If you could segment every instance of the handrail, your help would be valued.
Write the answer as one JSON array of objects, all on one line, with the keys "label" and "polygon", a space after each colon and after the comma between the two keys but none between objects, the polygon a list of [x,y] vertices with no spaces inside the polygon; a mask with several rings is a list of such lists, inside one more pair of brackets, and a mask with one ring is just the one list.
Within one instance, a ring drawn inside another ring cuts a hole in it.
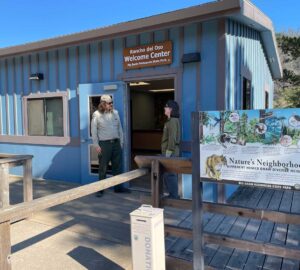
[{"label": "handrail", "polygon": [[123,183],[127,182],[138,177],[145,175],[150,172],[146,169],[137,169],[132,171],[121,174],[107,179],[82,186],[61,192],[49,195],[27,202],[22,203],[2,209],[0,211],[0,224],[8,221],[13,222],[18,221],[27,217],[36,212],[71,201],[107,188]]},{"label": "handrail", "polygon": [[[171,199],[163,197],[162,179],[161,174],[166,171],[180,173],[192,173],[192,160],[185,158],[168,158],[157,156],[136,156],[135,160],[140,168],[151,168],[152,190],[152,196],[151,200],[154,207],[162,207],[169,206],[181,209],[192,209],[193,201],[180,199]],[[262,243],[254,241],[234,238],[226,235],[203,232],[201,234],[201,240],[207,243],[211,243],[223,246],[250,251],[254,251],[273,256],[281,256],[285,258],[298,259],[300,255],[300,250],[292,247],[275,245],[271,243]],[[280,223],[293,224],[300,224],[300,214],[296,213],[291,213],[261,209],[250,208],[241,206],[215,203],[201,202],[201,211],[205,211],[227,215],[248,217]],[[195,241],[194,231],[190,229],[176,226],[171,226],[165,225],[165,233],[168,235],[192,239]],[[173,258],[170,262],[170,267],[174,267],[181,260]],[[199,181],[207,181],[204,179],[199,179]]]},{"label": "handrail", "polygon": [[25,202],[33,200],[32,181],[32,161],[33,155],[24,155],[6,154],[0,153],[0,208],[9,207],[9,200],[10,196],[9,195],[9,168],[19,166],[23,166],[23,196]]},{"label": "handrail", "polygon": [[167,158],[162,156],[136,156],[134,159],[137,164],[140,168],[147,168],[151,169],[151,167],[152,161],[156,160],[161,164],[165,171],[177,173],[182,173],[191,174],[192,172],[192,163],[190,158],[178,157],[171,158]]},{"label": "handrail", "polygon": [[[145,175],[149,173],[149,169],[139,169],[128,172],[100,181],[75,188],[54,194],[49,195],[30,201],[7,207],[0,210],[0,270],[11,270],[11,265],[10,256],[11,252],[10,229],[10,223],[21,220],[32,215],[33,213],[77,199],[82,197],[108,188],[131,180]],[[6,177],[8,173],[6,169]]]}]

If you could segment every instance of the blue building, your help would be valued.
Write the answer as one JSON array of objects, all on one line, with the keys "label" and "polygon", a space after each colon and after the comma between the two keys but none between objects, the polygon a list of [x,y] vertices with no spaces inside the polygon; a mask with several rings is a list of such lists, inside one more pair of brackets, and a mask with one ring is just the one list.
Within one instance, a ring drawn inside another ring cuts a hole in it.
[{"label": "blue building", "polygon": [[[0,49],[0,153],[33,154],[33,174],[35,178],[62,180],[84,184],[97,180],[95,170],[97,161],[91,147],[90,126],[91,115],[99,103],[100,96],[104,93],[113,96],[115,108],[119,110],[125,134],[124,159],[124,171],[133,168],[132,157],[136,154],[153,154],[159,152],[163,121],[163,107],[167,99],[176,98],[181,108],[182,140],[181,149],[183,156],[189,156],[191,151],[191,112],[199,110],[248,109],[272,108],[273,94],[273,79],[280,78],[282,74],[272,23],[269,18],[247,0],[228,0],[214,2],[93,30],[40,41],[22,45]],[[183,176],[181,183],[184,196],[189,198],[191,191],[189,176]],[[207,185],[207,198],[213,199],[216,193],[213,185]],[[17,170],[13,174],[21,174]]]}]

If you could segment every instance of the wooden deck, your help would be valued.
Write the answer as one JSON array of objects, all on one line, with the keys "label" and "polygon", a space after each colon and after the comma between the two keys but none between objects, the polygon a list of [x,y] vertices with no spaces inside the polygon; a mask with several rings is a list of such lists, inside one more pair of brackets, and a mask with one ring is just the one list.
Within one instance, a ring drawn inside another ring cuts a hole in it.
[{"label": "wooden deck", "polygon": [[[63,265],[65,269],[88,269],[117,270],[124,269],[131,270],[130,231],[129,213],[141,205],[140,193],[136,192],[129,194],[117,194],[108,190],[105,195],[101,198],[90,195],[74,201],[39,212],[29,219],[13,224],[12,229],[12,263],[13,269],[41,269],[46,270],[59,269]],[[219,214],[204,213],[204,230],[208,232],[219,233],[243,239],[253,240],[262,243],[272,243],[296,248],[300,248],[300,225],[275,224],[271,222],[239,217],[224,216]],[[280,269],[284,270],[299,269],[300,265],[299,261],[270,256],[228,248],[210,244],[205,246],[205,264],[218,269]],[[300,213],[300,192],[286,191],[277,191],[264,189],[240,187],[229,200],[230,204],[296,213]],[[166,237],[166,246],[168,255],[188,260],[192,259],[193,253],[191,240]],[[34,181],[34,198],[40,197],[75,187],[71,184],[49,181]],[[165,211],[165,223],[190,228],[192,224],[191,219],[191,211],[173,209],[168,207]],[[22,182],[11,183],[11,203],[22,202]],[[180,267],[176,269],[187,270]],[[38,251],[39,257],[35,257]]]},{"label": "wooden deck", "polygon": [[[88,269],[115,270],[132,270],[130,236],[130,224],[129,213],[141,206],[140,193],[135,191],[130,194],[118,194],[108,189],[100,199],[93,194],[37,213],[28,219],[13,224],[11,228],[12,255],[11,260],[13,270],[44,270],[65,269],[80,270]],[[77,186],[67,183],[52,181],[39,181],[33,180],[34,198],[43,197],[47,195],[70,189]],[[23,188],[22,181],[10,184],[10,199],[12,205],[23,201],[22,194]],[[165,220],[172,225],[186,218],[189,213],[181,210],[169,209],[165,215]]]},{"label": "wooden deck", "polygon": [[[280,224],[268,221],[264,221],[240,217],[227,216],[219,214],[204,213],[204,231],[242,239],[254,241],[260,243],[270,243],[300,249],[300,225],[284,224]],[[300,270],[300,260],[284,259],[272,256],[268,256],[253,252],[244,251],[212,244],[207,244],[204,249],[205,255],[205,265],[218,269],[240,269],[251,270],[255,269],[286,270]],[[228,203],[235,205],[293,213],[300,213],[300,192],[264,189],[258,188],[240,187],[231,197]],[[181,258],[187,260],[192,260],[193,254],[192,245],[192,241],[183,239],[169,238],[167,242],[167,253],[172,256]],[[191,213],[187,218],[179,222],[177,226],[191,228],[192,224]]]}]

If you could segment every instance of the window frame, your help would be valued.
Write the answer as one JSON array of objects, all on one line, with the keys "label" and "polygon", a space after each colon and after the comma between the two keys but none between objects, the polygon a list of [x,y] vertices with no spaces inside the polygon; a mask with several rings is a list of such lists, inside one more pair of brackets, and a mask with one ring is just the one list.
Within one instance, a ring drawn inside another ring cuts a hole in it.
[{"label": "window frame", "polygon": [[[241,68],[241,74],[240,72],[241,78],[241,98],[240,103],[241,101],[241,106],[242,110],[252,110],[254,107],[254,102],[252,84],[252,74],[248,67],[243,65]],[[249,81],[250,85],[250,108],[248,108],[246,109],[244,105],[245,98],[244,83],[245,80]]]},{"label": "window frame", "polygon": [[[242,109],[245,110],[252,110],[253,108],[253,100],[252,85],[252,81],[245,77],[242,77]],[[245,83],[246,84],[249,83],[249,95],[247,94],[247,90],[248,88],[245,87]],[[246,105],[249,103],[249,107],[248,109]],[[249,100],[246,98],[249,96]]]},{"label": "window frame", "polygon": [[[24,95],[22,99],[23,107],[23,123],[24,135],[28,138],[32,138],[38,144],[45,144],[62,145],[67,143],[70,142],[69,130],[68,111],[68,93],[66,92],[56,92],[54,93],[36,93],[25,96]],[[49,98],[62,98],[63,112],[63,136],[46,136],[48,135],[41,136],[29,135],[28,132],[28,100],[37,99],[47,99]]]}]

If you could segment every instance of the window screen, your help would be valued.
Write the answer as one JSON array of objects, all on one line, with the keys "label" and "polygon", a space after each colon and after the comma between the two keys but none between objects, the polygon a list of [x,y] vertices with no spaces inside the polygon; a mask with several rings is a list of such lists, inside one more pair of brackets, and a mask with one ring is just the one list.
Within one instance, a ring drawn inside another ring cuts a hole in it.
[{"label": "window screen", "polygon": [[63,131],[64,133],[63,126],[63,102],[61,97],[57,98],[53,98],[33,99],[28,99],[27,107],[28,109],[28,135],[33,136],[64,136]]}]

